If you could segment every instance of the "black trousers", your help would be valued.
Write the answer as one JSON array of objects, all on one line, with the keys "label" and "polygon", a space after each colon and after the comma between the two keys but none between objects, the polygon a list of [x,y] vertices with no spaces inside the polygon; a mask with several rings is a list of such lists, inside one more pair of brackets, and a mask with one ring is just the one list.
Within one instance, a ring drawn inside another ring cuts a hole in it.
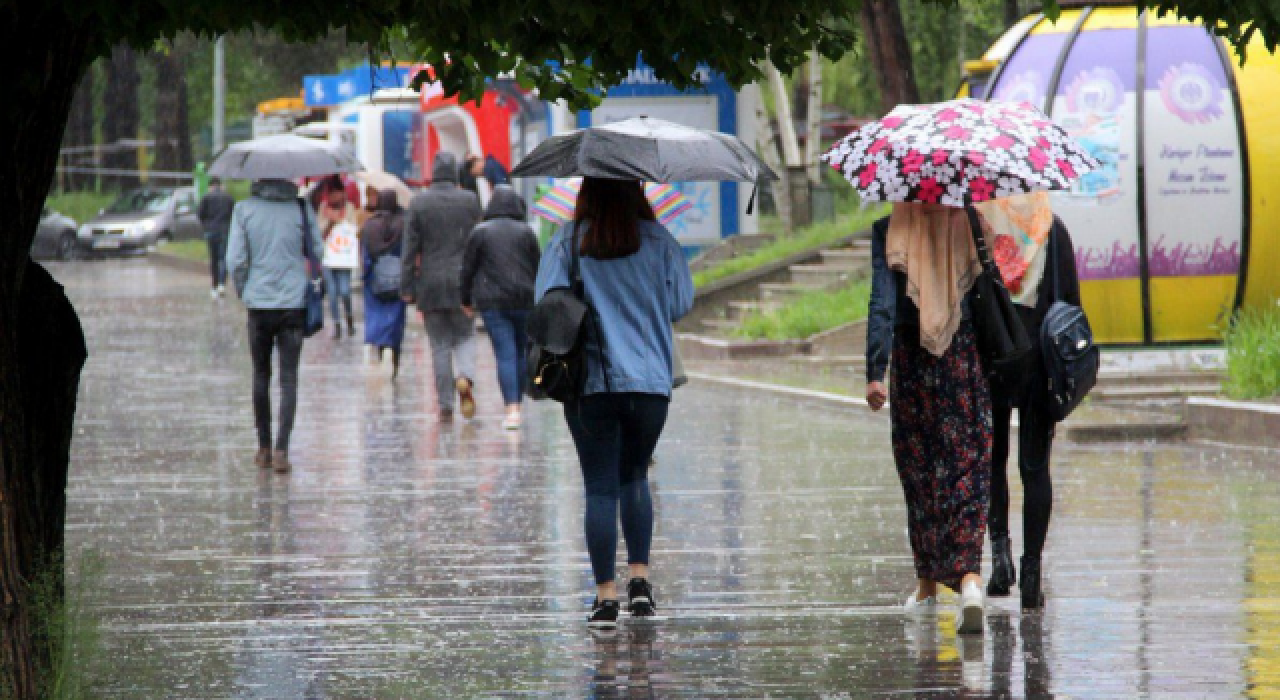
[{"label": "black trousers", "polygon": [[1050,457],[1055,426],[1039,402],[1029,397],[1016,401],[997,394],[993,399],[993,445],[989,517],[990,536],[994,539],[1009,536],[1008,518],[1009,498],[1007,466],[1010,449],[1010,426],[1012,410],[1017,407],[1020,420],[1018,438],[1019,442],[1018,465],[1024,492],[1023,515],[1024,556],[1038,559],[1042,553],[1047,534],[1052,508],[1052,485],[1050,471]]},{"label": "black trousers", "polygon": [[295,416],[297,400],[298,372],[301,350],[305,336],[305,310],[252,310],[248,311],[248,334],[253,367],[253,401],[259,448],[270,450],[272,443],[271,405],[269,391],[272,374],[272,357],[274,350],[279,349],[280,383],[281,392],[278,431],[274,448],[287,453]]}]

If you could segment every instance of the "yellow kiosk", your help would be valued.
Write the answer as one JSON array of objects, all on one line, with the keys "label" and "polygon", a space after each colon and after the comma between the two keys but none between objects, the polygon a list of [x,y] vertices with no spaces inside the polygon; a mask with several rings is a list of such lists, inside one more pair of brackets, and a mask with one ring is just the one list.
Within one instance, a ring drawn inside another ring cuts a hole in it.
[{"label": "yellow kiosk", "polygon": [[1280,119],[1280,57],[1268,53],[1260,38],[1250,45],[1244,67],[1229,46],[1199,25],[1149,13],[1140,15],[1134,5],[1062,2],[1064,10],[1056,24],[1039,15],[1030,15],[999,39],[980,61],[968,62],[962,94],[985,99],[1027,101],[1041,107],[1091,151],[1104,166],[1080,180],[1070,191],[1054,194],[1054,207],[1073,234],[1085,308],[1101,343],[1151,345],[1219,340],[1222,322],[1239,306],[1273,303],[1280,294]]}]

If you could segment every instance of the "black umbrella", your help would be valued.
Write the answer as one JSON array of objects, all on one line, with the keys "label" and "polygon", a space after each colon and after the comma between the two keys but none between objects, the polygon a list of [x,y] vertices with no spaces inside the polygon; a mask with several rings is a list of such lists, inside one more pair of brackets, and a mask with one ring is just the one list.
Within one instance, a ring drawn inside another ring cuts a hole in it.
[{"label": "black umbrella", "polygon": [[756,153],[737,137],[714,131],[693,128],[653,118],[639,117],[556,136],[544,141],[512,170],[511,176],[590,177],[637,180],[662,183],[688,181],[738,181],[757,182],[777,180],[778,176],[762,161]]}]

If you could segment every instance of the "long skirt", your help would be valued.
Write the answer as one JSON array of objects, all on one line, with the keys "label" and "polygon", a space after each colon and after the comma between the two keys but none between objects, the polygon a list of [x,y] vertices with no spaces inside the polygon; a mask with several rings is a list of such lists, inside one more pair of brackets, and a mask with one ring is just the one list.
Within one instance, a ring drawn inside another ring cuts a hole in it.
[{"label": "long skirt", "polygon": [[897,328],[892,356],[891,395],[892,446],[907,506],[909,537],[918,578],[938,582],[958,592],[964,575],[979,572],[987,521],[993,439],[991,395],[970,323],[964,322],[943,357],[936,357],[921,347],[917,335],[908,328]]},{"label": "long skirt", "polygon": [[398,350],[401,346],[405,332],[406,314],[406,303],[402,300],[382,301],[372,293],[367,278],[364,287],[365,343],[373,346]]}]

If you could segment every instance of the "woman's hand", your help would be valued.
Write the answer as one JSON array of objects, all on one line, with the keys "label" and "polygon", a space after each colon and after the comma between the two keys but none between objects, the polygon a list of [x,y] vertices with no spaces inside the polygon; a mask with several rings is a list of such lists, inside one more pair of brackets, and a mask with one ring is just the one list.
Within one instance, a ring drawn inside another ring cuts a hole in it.
[{"label": "woman's hand", "polygon": [[888,392],[885,384],[881,381],[874,381],[868,383],[866,390],[866,399],[872,411],[879,411],[885,404],[888,398]]}]

